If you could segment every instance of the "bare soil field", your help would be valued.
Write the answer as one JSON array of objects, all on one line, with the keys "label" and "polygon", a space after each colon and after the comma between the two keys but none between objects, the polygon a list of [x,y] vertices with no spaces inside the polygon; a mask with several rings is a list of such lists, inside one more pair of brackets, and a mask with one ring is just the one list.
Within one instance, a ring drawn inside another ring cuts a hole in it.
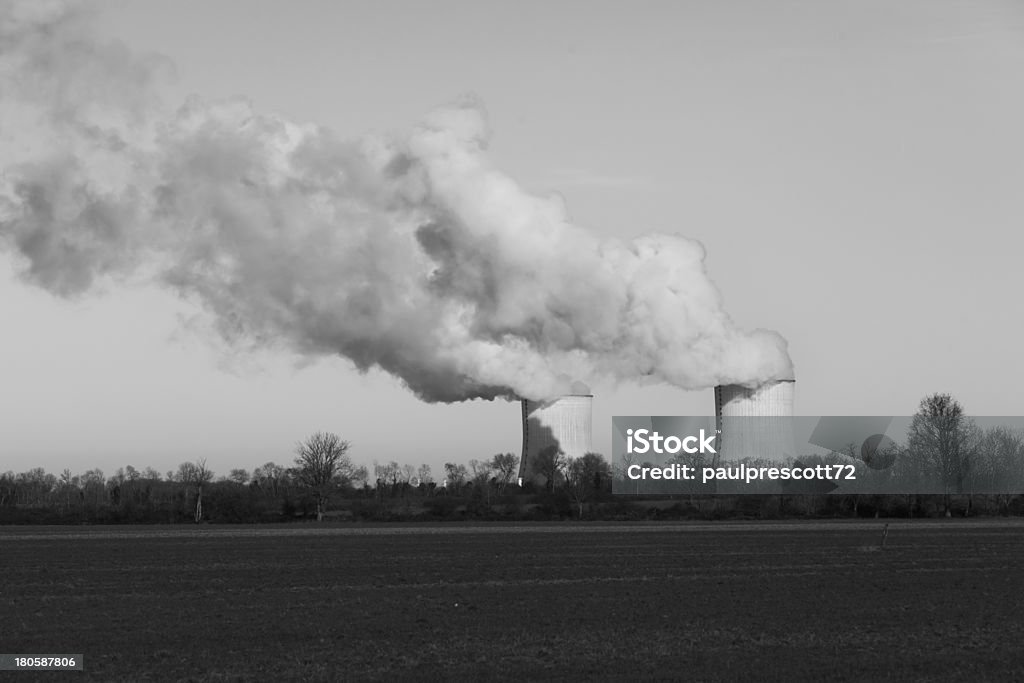
[{"label": "bare soil field", "polygon": [[662,524],[605,524],[217,527],[0,527],[0,653],[83,653],[85,672],[7,673],[12,680],[195,681],[274,680],[860,680],[1024,680],[1024,524],[1012,521],[891,521],[885,549],[879,549],[883,522]]}]

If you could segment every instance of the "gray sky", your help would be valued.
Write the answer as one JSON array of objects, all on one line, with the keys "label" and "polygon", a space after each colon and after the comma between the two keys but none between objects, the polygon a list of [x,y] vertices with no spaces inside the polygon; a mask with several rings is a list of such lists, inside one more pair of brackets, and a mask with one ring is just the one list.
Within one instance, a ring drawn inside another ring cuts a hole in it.
[{"label": "gray sky", "polygon": [[[99,30],[140,50],[161,52],[175,62],[178,78],[164,97],[174,103],[195,92],[208,100],[244,94],[257,109],[328,126],[344,137],[412,128],[429,110],[471,91],[485,102],[493,131],[489,159],[531,191],[562,194],[574,221],[602,235],[629,237],[652,231],[679,232],[705,244],[709,271],[739,326],[773,328],[787,337],[796,367],[798,414],[910,414],[926,392],[951,391],[973,415],[1021,414],[1023,320],[1020,313],[1024,156],[1024,7],[1011,2],[504,2],[100,2]],[[352,441],[354,460],[440,465],[520,449],[519,406],[501,401],[424,405],[382,372],[361,375],[341,358],[301,364],[288,354],[232,352],[203,333],[199,310],[158,289],[109,287],[103,292],[65,301],[17,280],[13,257],[3,252],[0,265],[0,470],[155,467],[162,472],[202,456],[216,472],[290,460],[293,442],[317,429],[333,430]],[[613,414],[710,414],[712,390],[688,393],[660,386],[595,386],[595,446],[607,454]]]}]

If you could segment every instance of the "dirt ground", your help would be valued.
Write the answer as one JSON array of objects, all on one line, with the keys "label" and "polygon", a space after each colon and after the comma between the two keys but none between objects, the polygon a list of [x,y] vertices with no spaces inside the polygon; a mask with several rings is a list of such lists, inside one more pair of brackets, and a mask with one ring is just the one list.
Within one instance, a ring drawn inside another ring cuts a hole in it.
[{"label": "dirt ground", "polygon": [[880,548],[884,522],[787,523],[467,525],[219,527],[0,527],[0,653],[82,653],[85,673],[16,674],[14,680],[314,680],[626,680],[649,679],[734,680],[1023,680],[1024,669],[1024,524],[1011,521],[938,520],[891,522],[884,548]]}]

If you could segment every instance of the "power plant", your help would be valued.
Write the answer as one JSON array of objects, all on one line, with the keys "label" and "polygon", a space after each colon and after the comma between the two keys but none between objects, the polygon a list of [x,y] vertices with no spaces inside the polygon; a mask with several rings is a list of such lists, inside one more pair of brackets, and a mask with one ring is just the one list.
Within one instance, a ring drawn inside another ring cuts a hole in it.
[{"label": "power plant", "polygon": [[746,457],[752,457],[773,461],[781,461],[795,453],[792,423],[795,387],[795,379],[772,381],[753,389],[738,385],[720,385],[715,387],[715,405],[716,427],[720,435],[718,461],[737,460]]},{"label": "power plant", "polygon": [[[719,385],[714,388],[715,410],[715,426],[720,436],[715,463],[751,457],[772,461],[781,461],[794,454],[794,438],[791,419],[794,412],[795,379],[775,380],[752,389],[739,385]],[[521,400],[523,444],[519,470],[519,482],[544,483],[544,477],[537,469],[537,460],[552,448],[571,458],[577,458],[593,450],[592,431],[592,393],[567,394],[548,401]]]},{"label": "power plant", "polygon": [[572,458],[580,457],[593,450],[592,437],[592,394],[571,394],[547,401],[522,400],[523,447],[519,471],[519,483],[530,481],[543,482],[543,475],[536,471],[537,459],[553,448]]}]

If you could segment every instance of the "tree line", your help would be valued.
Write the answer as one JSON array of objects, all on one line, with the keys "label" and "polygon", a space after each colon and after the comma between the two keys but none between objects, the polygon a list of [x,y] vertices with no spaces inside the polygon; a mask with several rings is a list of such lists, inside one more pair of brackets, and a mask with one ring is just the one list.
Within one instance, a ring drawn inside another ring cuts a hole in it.
[{"label": "tree line", "polygon": [[[297,444],[289,467],[270,462],[251,470],[233,469],[218,478],[204,460],[185,462],[163,475],[151,467],[140,471],[129,465],[108,476],[96,468],[77,475],[66,469],[56,476],[41,468],[0,474],[0,523],[90,523],[275,522],[328,517],[371,520],[592,518],[597,519],[764,517],[795,515],[858,516],[868,514],[892,516],[951,515],[956,512],[983,514],[1024,514],[1024,500],[1017,492],[1024,490],[1024,434],[1001,427],[980,430],[964,413],[962,406],[948,394],[935,394],[922,400],[905,444],[880,445],[869,452],[834,454],[851,457],[874,488],[871,494],[703,496],[666,489],[663,495],[611,496],[612,478],[623,474],[596,452],[571,459],[556,448],[544,449],[530,465],[536,481],[518,482],[520,457],[504,452],[487,459],[445,463],[439,480],[434,479],[430,466],[374,462],[371,468],[354,464],[350,456],[351,444],[332,432],[317,432]],[[925,496],[884,493],[884,477],[915,476],[943,493]],[[972,495],[980,487],[992,492],[986,496]]]},{"label": "tree line", "polygon": [[[321,520],[331,515],[349,519],[446,518],[469,512],[471,516],[484,516],[492,506],[509,505],[515,498],[534,494],[534,485],[518,485],[519,458],[511,453],[499,453],[486,460],[471,460],[466,464],[446,462],[440,480],[435,480],[430,466],[374,462],[371,468],[354,464],[350,456],[351,444],[332,432],[317,432],[296,445],[293,462],[287,467],[270,461],[251,470],[237,468],[218,478],[205,460],[186,462],[163,474],[150,467],[141,470],[129,465],[108,476],[98,468],[78,475],[66,469],[57,476],[38,467],[22,473],[0,473],[0,523],[99,523],[276,522],[307,518]],[[584,504],[610,494],[610,469],[602,456],[593,453],[573,460],[556,451],[547,456],[547,465],[557,470],[558,483],[582,516]]]}]

